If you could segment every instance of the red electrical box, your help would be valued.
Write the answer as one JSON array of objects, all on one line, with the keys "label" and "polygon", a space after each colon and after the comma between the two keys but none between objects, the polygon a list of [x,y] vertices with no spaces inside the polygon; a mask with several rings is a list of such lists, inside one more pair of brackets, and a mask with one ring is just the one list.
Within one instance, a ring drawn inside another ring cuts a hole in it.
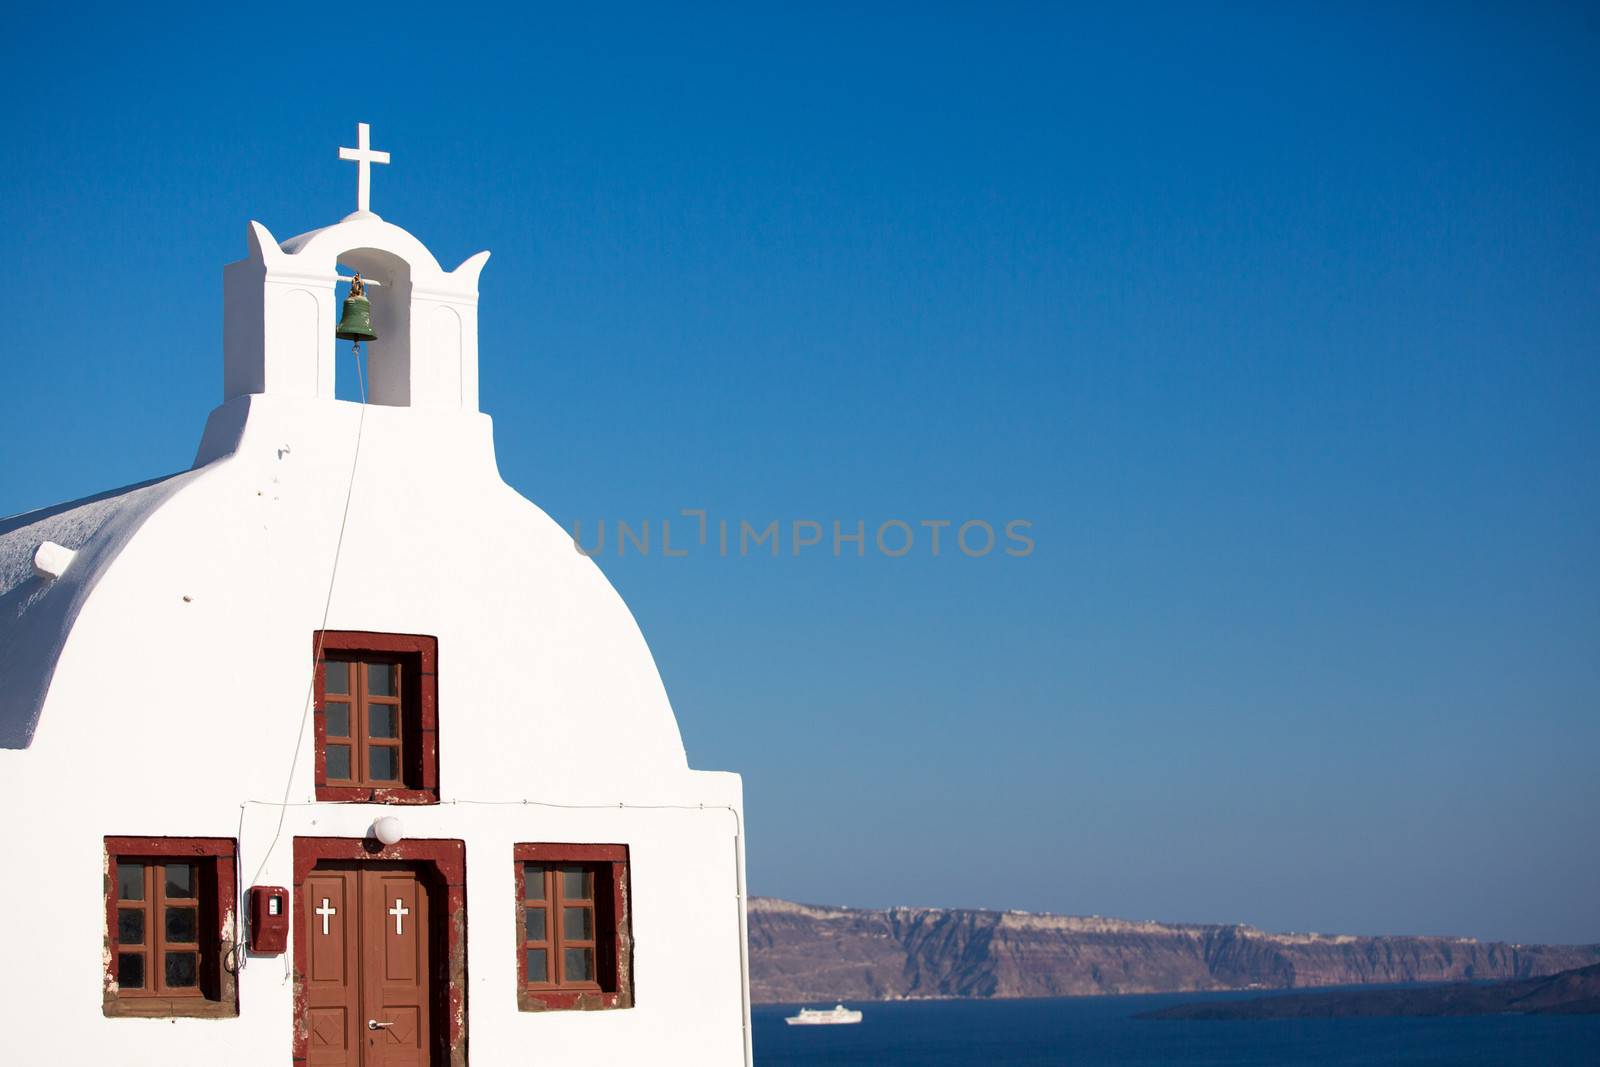
[{"label": "red electrical box", "polygon": [[273,886],[252,886],[249,891],[249,948],[252,952],[264,954],[280,954],[286,951],[289,931],[289,895],[285,888]]}]

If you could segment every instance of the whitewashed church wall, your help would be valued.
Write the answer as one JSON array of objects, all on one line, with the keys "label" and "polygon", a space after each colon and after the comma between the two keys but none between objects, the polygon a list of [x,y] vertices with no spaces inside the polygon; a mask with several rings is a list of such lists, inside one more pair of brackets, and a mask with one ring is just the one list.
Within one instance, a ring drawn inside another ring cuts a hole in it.
[{"label": "whitewashed church wall", "polygon": [[[398,814],[408,837],[466,841],[469,1047],[473,1064],[545,1062],[743,1063],[745,1053],[740,866],[733,846],[739,777],[688,770],[675,718],[642,635],[619,596],[555,523],[498,479],[487,416],[252,395],[213,421],[215,453],[247,408],[233,455],[210,464],[153,513],[99,580],[64,645],[31,749],[0,752],[0,789],[21,828],[10,852],[13,878],[0,879],[0,941],[23,966],[0,968],[0,1003],[39,1005],[38,1026],[9,1026],[1,1039],[14,1062],[284,1063],[295,1019],[286,957],[250,958],[240,977],[238,1019],[107,1019],[101,1013],[104,923],[102,840],[107,834],[238,837],[241,884],[291,885],[294,836],[363,836],[377,814]],[[307,704],[312,634],[321,624],[359,423],[362,446],[327,627],[435,635],[439,646],[440,806],[313,804],[313,748]],[[512,844],[524,840],[630,845],[637,1007],[613,1011],[521,1013],[516,1004]],[[281,837],[258,877],[278,816],[283,792],[299,728],[301,748]],[[526,800],[595,807],[578,811],[520,803]]]}]

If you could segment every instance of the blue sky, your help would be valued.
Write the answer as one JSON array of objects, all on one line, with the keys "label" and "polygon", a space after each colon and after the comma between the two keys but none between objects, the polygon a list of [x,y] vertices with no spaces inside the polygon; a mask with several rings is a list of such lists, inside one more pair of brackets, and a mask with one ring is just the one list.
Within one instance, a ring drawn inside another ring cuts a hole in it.
[{"label": "blue sky", "polygon": [[989,906],[1351,932],[1435,932],[1521,940],[1600,940],[1600,479],[1600,19],[1592,7],[1224,9],[822,9],[601,9],[584,16],[475,3],[451,26],[436,7],[284,7],[269,23],[239,10],[20,12],[3,48],[0,191],[0,422],[12,460],[0,469],[0,512],[15,512],[186,467],[220,387],[220,266],[243,255],[251,217],[282,238],[332,221],[353,207],[354,168],[334,158],[363,119],[395,162],[374,172],[374,207],[452,263],[492,248],[482,285],[482,390],[506,479],[563,523],[674,518],[686,507],[738,521],[1030,520],[1033,554],[835,557],[826,543],[797,557],[602,558],[657,654],[694,765],[746,774],[752,891],[820,902]]}]

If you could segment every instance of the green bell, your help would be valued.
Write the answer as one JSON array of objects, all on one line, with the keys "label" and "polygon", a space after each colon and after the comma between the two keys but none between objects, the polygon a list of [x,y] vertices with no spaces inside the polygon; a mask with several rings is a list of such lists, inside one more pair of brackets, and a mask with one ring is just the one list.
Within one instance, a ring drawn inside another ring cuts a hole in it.
[{"label": "green bell", "polygon": [[336,338],[357,342],[377,340],[377,336],[372,326],[370,303],[365,294],[365,287],[358,272],[352,280],[349,294],[343,302],[341,319],[336,328]]}]

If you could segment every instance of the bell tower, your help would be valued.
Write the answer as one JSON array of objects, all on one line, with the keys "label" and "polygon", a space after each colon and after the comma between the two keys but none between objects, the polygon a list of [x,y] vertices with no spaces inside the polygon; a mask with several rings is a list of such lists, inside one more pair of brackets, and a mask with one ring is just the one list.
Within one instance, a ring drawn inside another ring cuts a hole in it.
[{"label": "bell tower", "polygon": [[369,148],[369,126],[358,125],[357,149],[340,148],[340,159],[358,163],[357,210],[335,224],[278,242],[262,223],[249,223],[249,255],[224,268],[224,401],[254,393],[334,401],[338,284],[357,272],[368,285],[374,341],[365,342],[368,352],[368,402],[389,406],[478,412],[477,281],[490,252],[478,252],[448,272],[416,237],[370,211],[370,165],[389,163],[389,153]]}]

